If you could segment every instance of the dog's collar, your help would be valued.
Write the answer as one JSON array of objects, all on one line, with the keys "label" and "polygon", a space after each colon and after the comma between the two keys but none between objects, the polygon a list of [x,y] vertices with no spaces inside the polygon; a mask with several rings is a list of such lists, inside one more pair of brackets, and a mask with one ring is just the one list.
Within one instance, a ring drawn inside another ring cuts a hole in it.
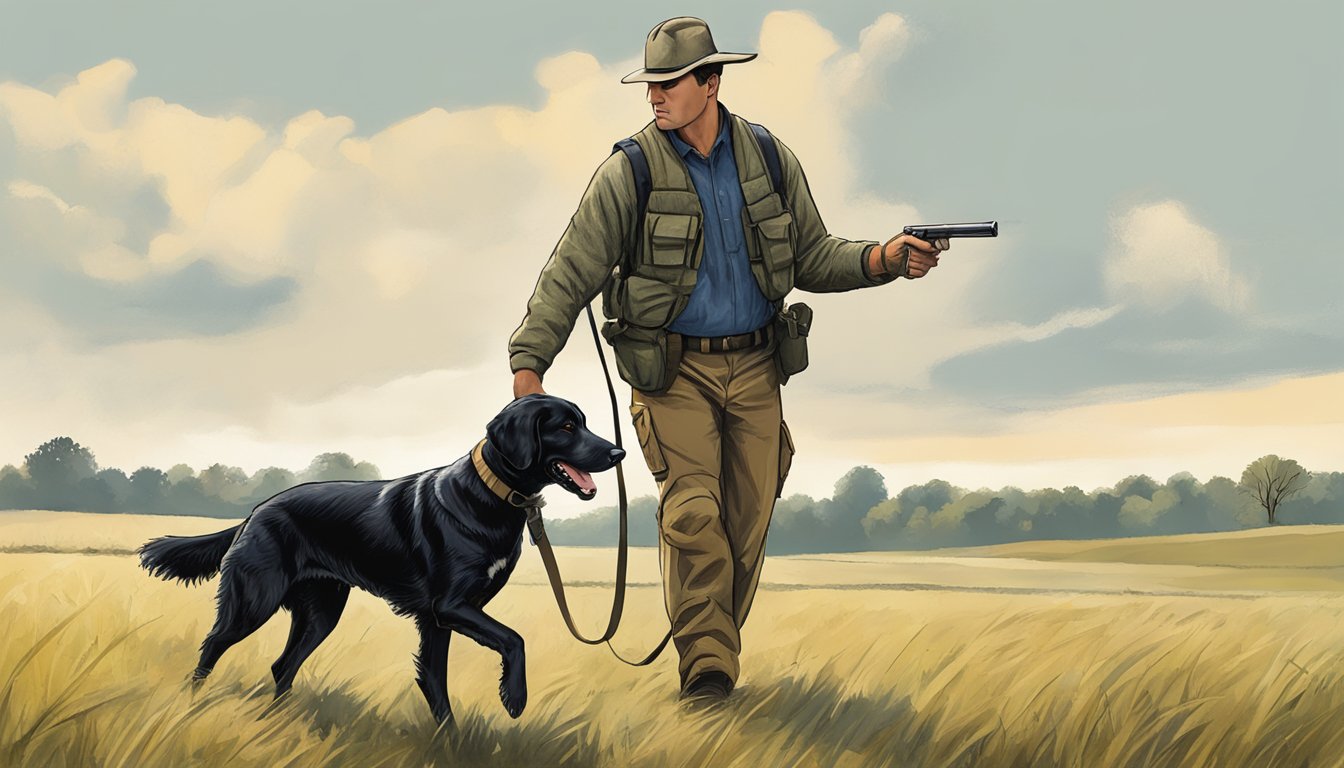
[{"label": "dog's collar", "polygon": [[540,493],[527,496],[512,488],[490,469],[483,456],[483,449],[489,438],[483,438],[474,448],[471,455],[474,467],[483,482],[497,497],[516,507],[525,508],[539,508],[544,505],[544,499]]}]

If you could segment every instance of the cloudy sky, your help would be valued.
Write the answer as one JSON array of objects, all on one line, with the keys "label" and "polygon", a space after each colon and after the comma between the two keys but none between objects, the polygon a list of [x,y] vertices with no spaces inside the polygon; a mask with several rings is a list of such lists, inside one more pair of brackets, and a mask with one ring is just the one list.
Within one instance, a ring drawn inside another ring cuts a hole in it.
[{"label": "cloudy sky", "polygon": [[[647,29],[674,14],[707,17],[722,50],[760,52],[759,60],[727,68],[721,94],[728,108],[766,125],[800,156],[829,229],[846,237],[884,239],[910,223],[998,219],[997,241],[958,241],[929,279],[837,295],[792,297],[815,306],[811,369],[785,387],[785,412],[800,448],[790,491],[826,496],[838,475],[858,463],[878,467],[893,488],[938,477],[966,486],[1105,486],[1130,473],[1233,475],[1264,452],[1292,456],[1310,469],[1344,470],[1344,234],[1334,225],[1344,204],[1344,51],[1336,41],[1344,16],[1338,2],[1289,2],[1250,14],[1209,2],[1070,3],[872,2],[772,4],[502,3],[242,3],[6,3],[0,46],[0,464],[15,463],[45,439],[66,434],[93,448],[102,466],[305,466],[315,453],[337,449],[377,464],[389,476],[440,465],[464,453],[511,394],[505,342],[596,164],[650,118],[642,89],[617,82],[639,65]],[[610,434],[610,414],[585,322],[546,378],[549,391],[579,402],[598,431]],[[633,466],[632,492],[653,490],[641,465]]]}]

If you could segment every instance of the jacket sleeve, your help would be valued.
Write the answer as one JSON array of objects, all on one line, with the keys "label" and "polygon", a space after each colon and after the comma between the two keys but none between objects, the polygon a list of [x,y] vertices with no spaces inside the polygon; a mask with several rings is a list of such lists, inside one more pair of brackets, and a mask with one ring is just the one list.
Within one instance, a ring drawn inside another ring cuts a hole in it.
[{"label": "jacket sleeve", "polygon": [[621,256],[632,233],[636,207],[633,174],[623,153],[613,153],[599,166],[566,229],[539,275],[524,318],[511,337],[508,345],[511,370],[531,369],[543,376],[567,341],[578,314],[601,290]]},{"label": "jacket sleeve", "polygon": [[871,248],[879,243],[872,241],[853,241],[830,235],[827,230],[818,211],[800,163],[790,149],[777,139],[784,182],[798,237],[795,253],[795,286],[802,290],[812,292],[837,292],[883,284],[891,280],[889,276],[873,277],[868,272],[867,255]]}]

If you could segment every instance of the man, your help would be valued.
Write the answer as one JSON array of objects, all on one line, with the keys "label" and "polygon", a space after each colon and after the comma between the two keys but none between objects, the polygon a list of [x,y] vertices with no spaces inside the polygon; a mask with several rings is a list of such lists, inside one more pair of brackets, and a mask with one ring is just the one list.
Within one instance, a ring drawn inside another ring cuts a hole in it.
[{"label": "man", "polygon": [[[646,85],[654,120],[634,138],[653,178],[642,209],[631,157],[616,151],[598,168],[570,223],[540,275],[525,316],[509,344],[515,397],[542,392],[541,378],[566,341],[580,310],[601,291],[606,317],[603,334],[614,348],[618,370],[632,388],[631,413],[645,459],[660,488],[659,527],[665,601],[678,651],[682,698],[719,700],[728,697],[739,674],[740,634],[759,580],[769,520],[790,465],[794,449],[781,413],[780,384],[805,364],[804,337],[810,317],[784,311],[783,297],[794,287],[810,291],[844,291],[927,274],[946,247],[901,234],[884,244],[843,240],[825,232],[797,158],[781,143],[756,138],[751,126],[718,104],[722,65],[750,61],[756,55],[718,52],[705,21],[682,16],[657,25],[646,40],[645,66],[621,80]],[[774,147],[783,188],[777,191],[768,153]]]}]

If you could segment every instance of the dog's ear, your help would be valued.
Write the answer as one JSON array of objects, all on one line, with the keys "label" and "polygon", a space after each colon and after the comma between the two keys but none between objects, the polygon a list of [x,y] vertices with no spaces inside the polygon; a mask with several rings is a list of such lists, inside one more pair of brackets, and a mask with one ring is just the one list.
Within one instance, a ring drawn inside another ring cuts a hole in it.
[{"label": "dog's ear", "polygon": [[541,403],[529,396],[510,402],[487,426],[487,438],[496,451],[517,471],[525,471],[538,461],[540,452],[540,424],[542,412]]}]

